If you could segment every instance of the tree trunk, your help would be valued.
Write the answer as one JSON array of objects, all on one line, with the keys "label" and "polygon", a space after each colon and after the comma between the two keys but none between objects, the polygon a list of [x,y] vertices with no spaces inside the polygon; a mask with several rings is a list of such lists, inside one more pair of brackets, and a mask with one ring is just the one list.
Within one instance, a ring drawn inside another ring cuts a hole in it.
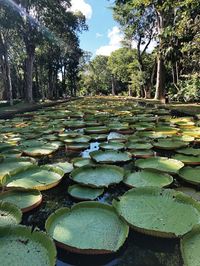
[{"label": "tree trunk", "polygon": [[165,71],[164,60],[162,54],[163,43],[162,36],[164,28],[164,17],[163,13],[157,10],[157,23],[158,35],[160,36],[159,43],[159,48],[157,58],[157,73],[156,84],[156,88],[155,99],[158,100],[164,100],[165,98]]},{"label": "tree trunk", "polygon": [[25,76],[26,92],[26,98],[27,102],[32,103],[33,103],[33,87],[32,89],[33,83],[32,81],[33,77],[33,68],[35,49],[34,50],[28,51],[27,52],[27,56],[25,64]]},{"label": "tree trunk", "polygon": [[113,76],[112,76],[111,80],[112,84],[112,95],[115,96],[116,95],[115,84],[115,80]]},{"label": "tree trunk", "polygon": [[165,70],[164,61],[161,54],[160,55],[160,51],[157,58],[157,73],[156,88],[155,99],[158,100],[164,100],[165,98]]},{"label": "tree trunk", "polygon": [[13,94],[12,87],[11,74],[9,61],[8,56],[8,51],[7,44],[2,32],[0,34],[0,54],[2,66],[2,70],[4,79],[4,84],[7,97],[7,100],[9,100],[10,105],[13,105]]}]

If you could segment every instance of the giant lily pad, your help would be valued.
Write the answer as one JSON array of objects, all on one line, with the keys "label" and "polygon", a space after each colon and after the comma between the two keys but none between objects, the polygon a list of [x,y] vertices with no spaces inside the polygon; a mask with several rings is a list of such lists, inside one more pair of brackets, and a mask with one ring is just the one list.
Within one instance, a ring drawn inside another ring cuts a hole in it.
[{"label": "giant lily pad", "polygon": [[185,181],[192,184],[199,185],[200,183],[200,167],[194,167],[196,168],[189,167],[186,167],[182,168],[179,172],[179,176]]},{"label": "giant lily pad", "polygon": [[23,153],[29,156],[36,157],[41,156],[45,156],[49,155],[53,153],[57,150],[58,150],[59,147],[57,145],[49,144],[43,144],[43,145],[28,147],[24,149],[23,148]]},{"label": "giant lily pad", "polygon": [[99,163],[121,163],[126,162],[131,160],[132,158],[131,154],[127,152],[113,151],[93,151],[95,152],[91,152],[90,155],[93,160]]},{"label": "giant lily pad", "polygon": [[57,185],[61,180],[64,174],[63,170],[56,167],[54,168],[46,166],[40,166],[42,167],[36,166],[32,166],[25,170],[13,175],[9,176],[8,175],[4,184],[8,187],[18,187],[25,188],[42,190],[46,190],[51,188]]},{"label": "giant lily pad", "polygon": [[23,169],[28,168],[34,164],[36,164],[36,162],[34,159],[25,157],[20,157],[22,158],[7,158],[0,163],[0,183],[2,182],[4,177],[9,174],[14,174]]},{"label": "giant lily pad", "polygon": [[123,217],[128,223],[131,226],[136,230],[143,233],[160,237],[168,237],[170,238],[179,237],[190,231],[192,227],[200,222],[200,203],[199,203],[190,197],[180,192],[174,190],[148,187],[142,188],[136,188],[132,189],[127,192],[121,197],[119,202],[115,201],[113,203],[119,215]]},{"label": "giant lily pad", "polygon": [[104,204],[96,202],[82,202],[73,206],[71,210],[67,208],[61,208],[51,215],[49,217],[46,222],[45,226],[48,233],[55,240],[57,245],[78,253],[93,254],[99,254],[116,252],[124,243],[129,231],[128,226],[120,219],[115,211],[111,206]]},{"label": "giant lily pad", "polygon": [[92,187],[108,187],[109,185],[118,183],[122,181],[123,180],[124,172],[123,168],[117,167],[119,166],[107,165],[87,165],[76,169],[72,171],[70,175],[71,179],[83,185],[89,186]]},{"label": "giant lily pad", "polygon": [[68,188],[68,193],[73,197],[77,199],[84,200],[93,200],[100,196],[104,191],[104,189],[100,188],[94,188],[86,187],[78,185],[73,185],[69,187]]},{"label": "giant lily pad", "polygon": [[105,150],[120,150],[124,149],[125,145],[123,143],[115,142],[111,142],[107,143],[102,143],[98,146],[102,149]]},{"label": "giant lily pad", "polygon": [[20,208],[22,212],[26,212],[31,210],[39,206],[42,200],[42,195],[38,190],[34,190],[26,189],[28,190],[22,189],[14,189],[16,190],[11,190],[4,192],[0,193],[0,201],[2,201],[9,202],[14,204]]},{"label": "giant lily pad", "polygon": [[147,186],[160,187],[164,187],[170,185],[173,181],[173,177],[167,174],[162,173],[154,171],[146,170],[142,170],[142,171],[131,173],[126,176],[123,182],[130,187],[142,187]]},{"label": "giant lily pad", "polygon": [[188,148],[182,149],[180,149],[176,150],[176,152],[187,155],[198,156],[200,156],[200,149],[196,149],[189,147]]},{"label": "giant lily pad", "polygon": [[33,231],[31,227],[20,226],[4,227],[0,227],[0,249],[1,265],[4,266],[11,265],[16,266],[20,265],[21,266],[28,266],[26,265],[33,266],[37,265],[40,266],[54,266],[56,263],[56,249],[54,244],[52,240],[44,233],[40,231]]},{"label": "giant lily pad", "polygon": [[140,159],[136,161],[135,165],[140,168],[143,169],[156,170],[173,174],[178,173],[178,171],[185,165],[180,161],[176,160],[167,158],[168,157],[153,157],[155,158]]},{"label": "giant lily pad", "polygon": [[200,156],[192,156],[180,154],[177,154],[172,157],[172,158],[180,161],[184,163],[184,164],[191,165],[200,165]]},{"label": "giant lily pad", "polygon": [[161,149],[168,150],[173,150],[188,146],[188,143],[186,142],[175,140],[162,139],[158,140],[159,141],[153,143],[154,147]]},{"label": "giant lily pad", "polygon": [[18,224],[21,222],[22,217],[22,213],[20,209],[15,205],[11,203],[7,202],[0,201],[0,229],[3,226],[9,225],[13,225]]},{"label": "giant lily pad", "polygon": [[185,266],[199,266],[200,264],[199,248],[200,246],[200,225],[196,225],[190,232],[183,236],[183,237],[181,240],[181,250],[182,256],[184,263]]}]

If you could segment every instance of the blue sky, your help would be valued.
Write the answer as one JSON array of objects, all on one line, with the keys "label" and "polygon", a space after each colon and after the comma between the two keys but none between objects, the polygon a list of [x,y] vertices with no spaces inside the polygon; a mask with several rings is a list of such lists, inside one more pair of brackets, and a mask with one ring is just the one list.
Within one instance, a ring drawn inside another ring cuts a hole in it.
[{"label": "blue sky", "polygon": [[[113,20],[111,7],[114,0],[71,0],[72,7],[71,8],[72,11],[80,11],[84,14],[87,19],[87,23],[90,29],[86,32],[83,32],[80,36],[80,45],[83,50],[91,52],[93,55],[93,57],[97,55],[105,55],[109,56],[113,52],[121,47],[121,42],[123,39],[123,35],[120,31],[120,28],[116,21]],[[157,44],[157,41],[153,40],[146,51],[151,53]],[[136,48],[137,44],[133,39],[132,44],[132,48]],[[146,45],[144,43],[143,47]]]},{"label": "blue sky", "polygon": [[109,55],[113,51],[120,48],[120,43],[122,39],[122,34],[120,33],[118,24],[114,20],[112,16],[112,10],[108,8],[110,7],[113,1],[103,0],[72,0],[72,10],[79,10],[86,16],[89,29],[87,32],[83,32],[80,36],[80,45],[82,49],[88,51],[92,52],[94,56],[100,54]]}]

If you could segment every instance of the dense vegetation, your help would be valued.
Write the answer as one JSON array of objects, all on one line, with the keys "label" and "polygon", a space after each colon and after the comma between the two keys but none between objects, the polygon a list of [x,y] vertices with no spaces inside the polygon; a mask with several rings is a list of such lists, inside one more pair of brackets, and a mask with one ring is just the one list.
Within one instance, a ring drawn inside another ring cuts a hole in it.
[{"label": "dense vegetation", "polygon": [[[174,100],[183,101],[198,101],[200,97],[200,67],[199,63],[200,49],[200,2],[189,0],[170,1],[153,0],[115,0],[113,6],[113,15],[116,21],[120,24],[124,37],[122,48],[115,51],[109,56],[97,56],[91,59],[89,54],[79,48],[79,38],[78,34],[87,29],[86,20],[82,13],[72,13],[69,8],[71,4],[70,0],[49,1],[41,0],[26,1],[22,0],[0,2],[0,99],[7,100],[12,104],[13,99],[21,99],[31,102],[40,99],[53,99],[65,96],[107,94],[118,95],[126,95],[164,100],[167,94]],[[153,42],[157,43],[151,53],[149,49]]]},{"label": "dense vegetation", "polygon": [[1,86],[1,98],[5,99],[10,98],[11,103],[13,98],[18,98],[25,99],[29,102],[33,102],[33,99],[56,98],[68,94],[75,95],[79,60],[83,53],[79,46],[78,33],[87,29],[85,22],[85,18],[81,13],[75,14],[69,11],[70,1],[66,0],[54,1],[37,0],[25,1],[21,0],[16,2],[8,1],[1,1],[0,8],[0,58],[1,70],[0,74],[2,82]]},{"label": "dense vegetation", "polygon": [[[200,51],[200,21],[199,15],[200,5],[199,1],[184,0],[174,1],[169,0],[165,1],[160,0],[156,1],[149,0],[133,1],[116,0],[113,9],[114,17],[120,24],[124,35],[123,48],[112,53],[110,57],[98,56],[91,61],[82,72],[82,91],[95,94],[98,92],[105,93],[105,87],[107,88],[106,93],[119,93],[132,95],[149,98],[153,97],[162,101],[168,93],[173,100],[190,101],[199,100],[200,96],[200,81],[199,83],[200,71],[199,59]],[[152,42],[158,42],[152,53],[148,53],[148,49]],[[107,67],[102,72],[102,67],[107,60]]]}]

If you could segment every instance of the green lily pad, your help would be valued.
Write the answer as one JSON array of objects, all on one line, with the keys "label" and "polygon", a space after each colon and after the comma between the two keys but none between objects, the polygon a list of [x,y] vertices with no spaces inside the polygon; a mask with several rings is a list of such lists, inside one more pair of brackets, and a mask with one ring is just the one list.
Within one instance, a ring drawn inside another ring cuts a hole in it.
[{"label": "green lily pad", "polygon": [[152,150],[130,150],[129,152],[136,158],[145,158],[154,157],[154,151]]},{"label": "green lily pad", "polygon": [[166,157],[152,157],[154,158],[141,159],[137,160],[135,164],[135,166],[136,166],[142,169],[157,170],[163,172],[174,174],[178,173],[178,172],[184,165],[182,162],[174,159],[170,159]]},{"label": "green lily pad", "polygon": [[184,149],[179,149],[175,151],[179,153],[181,154],[188,155],[196,156],[200,156],[200,149],[197,149],[189,147]]},{"label": "green lily pad", "polygon": [[116,184],[121,182],[123,180],[124,172],[123,168],[117,166],[111,165],[87,165],[76,169],[71,172],[70,177],[72,180],[86,186],[95,187],[107,187],[112,184]]},{"label": "green lily pad", "polygon": [[33,266],[37,265],[46,266],[54,266],[56,263],[56,250],[55,245],[51,239],[44,233],[40,231],[33,231],[31,227],[27,227],[18,225],[17,226],[7,227],[0,227],[0,247],[1,265],[4,266],[11,265],[16,266],[20,265],[21,266],[28,266],[26,265]]},{"label": "green lily pad", "polygon": [[28,189],[26,190],[18,189],[14,189],[16,190],[11,190],[4,192],[0,193],[0,201],[8,202],[14,204],[19,208],[20,208],[22,212],[26,212],[31,210],[39,206],[42,201],[42,194],[37,190],[32,190]]},{"label": "green lily pad", "polygon": [[48,233],[55,240],[57,245],[65,248],[77,253],[92,254],[100,254],[116,252],[124,243],[128,235],[129,230],[127,225],[119,218],[115,211],[113,207],[102,203],[94,202],[82,202],[75,205],[71,209],[65,208],[61,208],[51,215],[49,217],[46,222],[45,226]]},{"label": "green lily pad", "polygon": [[175,190],[185,193],[187,195],[188,195],[194,199],[198,201],[200,201],[200,191],[195,190],[194,188],[188,187],[179,187],[175,189]]},{"label": "green lily pad", "polygon": [[178,160],[184,163],[184,164],[191,165],[200,165],[200,156],[192,156],[180,154],[175,154],[177,155],[172,156],[173,159]]},{"label": "green lily pad", "polygon": [[0,229],[3,226],[19,224],[21,221],[22,217],[22,213],[20,209],[15,205],[11,203],[2,201],[0,201]]},{"label": "green lily pad", "polygon": [[75,167],[81,167],[87,165],[93,165],[94,163],[91,159],[87,158],[77,157],[79,158],[75,158],[72,160],[74,168]]},{"label": "green lily pad", "polygon": [[190,232],[183,236],[183,237],[181,240],[181,252],[184,264],[184,265],[189,266],[199,266],[200,264],[199,248],[200,246],[200,225],[196,225]]},{"label": "green lily pad", "polygon": [[88,136],[80,135],[72,138],[68,138],[64,139],[64,141],[66,144],[71,143],[86,143],[90,142],[91,138],[90,136]]},{"label": "green lily pad", "polygon": [[68,193],[73,197],[77,199],[84,200],[94,200],[102,194],[103,194],[104,190],[105,189],[99,188],[94,188],[86,187],[78,185],[73,185],[68,187]]},{"label": "green lily pad", "polygon": [[184,147],[188,146],[188,143],[187,142],[172,140],[165,139],[162,139],[158,140],[159,141],[153,143],[153,146],[160,149],[169,150],[174,150]]},{"label": "green lily pad", "polygon": [[100,126],[96,127],[88,127],[84,129],[85,134],[86,133],[93,134],[102,133],[100,134],[104,133],[108,133],[109,131],[109,129],[107,127],[103,126]]},{"label": "green lily pad", "polygon": [[75,151],[79,151],[89,148],[90,144],[88,143],[69,143],[65,145],[66,149],[69,150]]},{"label": "green lily pad", "polygon": [[74,168],[72,163],[66,162],[58,162],[60,163],[55,163],[51,165],[47,165],[54,168],[55,167],[61,168],[65,175],[66,174],[67,174],[71,172]]},{"label": "green lily pad", "polygon": [[51,154],[58,150],[59,147],[55,145],[51,144],[45,144],[43,145],[28,147],[24,149],[23,148],[23,153],[29,156],[35,157],[42,156],[46,156]]},{"label": "green lily pad", "polygon": [[18,158],[7,158],[0,163],[0,183],[2,183],[5,176],[9,174],[9,175],[17,173],[19,171],[20,171],[25,168],[29,168],[30,167],[34,165],[32,164],[36,164],[36,161],[34,159],[25,157],[22,157]]},{"label": "green lily pad", "polygon": [[179,176],[185,181],[192,184],[199,185],[200,183],[200,167],[183,167],[179,172]]},{"label": "green lily pad", "polygon": [[146,150],[144,149],[148,150],[152,148],[153,146],[149,143],[140,143],[134,142],[132,143],[130,142],[126,145],[127,149],[144,150]]},{"label": "green lily pad", "polygon": [[127,192],[121,197],[119,202],[114,200],[113,204],[120,216],[124,218],[128,224],[136,230],[143,233],[160,237],[165,237],[170,238],[179,237],[190,231],[192,227],[200,222],[200,203],[199,203],[190,197],[180,192],[174,190],[149,187],[142,188],[136,188],[132,189]]},{"label": "green lily pad", "polygon": [[124,149],[125,145],[123,143],[115,142],[111,142],[107,143],[102,143],[98,146],[102,149],[105,150],[120,150]]},{"label": "green lily pad", "polygon": [[170,185],[173,181],[173,177],[167,174],[162,173],[154,171],[146,170],[142,170],[142,171],[131,173],[129,174],[125,177],[123,182],[130,187],[142,187],[147,186],[160,187],[164,187]]},{"label": "green lily pad", "polygon": [[21,171],[16,174],[12,175],[6,177],[5,184],[8,187],[18,187],[31,189],[46,190],[51,188],[57,185],[61,180],[64,174],[63,170],[56,167],[55,168],[46,166],[33,166]]},{"label": "green lily pad", "polygon": [[113,151],[93,151],[95,152],[90,152],[90,157],[95,161],[98,163],[122,163],[130,161],[132,158],[131,154],[127,152]]}]

